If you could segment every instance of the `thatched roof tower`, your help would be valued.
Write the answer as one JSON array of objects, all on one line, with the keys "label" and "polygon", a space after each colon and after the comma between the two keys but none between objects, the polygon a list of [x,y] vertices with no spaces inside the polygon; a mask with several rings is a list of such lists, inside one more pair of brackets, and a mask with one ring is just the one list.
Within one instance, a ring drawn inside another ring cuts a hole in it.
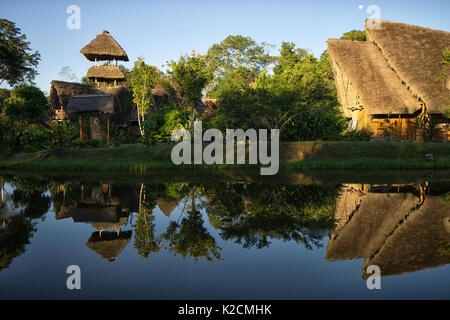
[{"label": "thatched roof tower", "polygon": [[[96,82],[113,82],[115,86],[118,81],[122,81],[126,78],[117,66],[117,60],[125,61],[129,61],[127,54],[122,48],[106,30],[101,34],[96,36],[96,38],[83,48],[80,51],[88,60],[96,62],[96,65],[90,68],[87,73],[86,77]],[[113,61],[112,65],[99,66],[97,61]]]},{"label": "thatched roof tower", "polygon": [[88,79],[95,80],[102,82],[107,82],[116,80],[117,81],[121,81],[125,80],[125,76],[124,75],[117,66],[111,65],[107,66],[93,66],[88,69],[86,76]]},{"label": "thatched roof tower", "polygon": [[129,61],[128,57],[126,53],[122,48],[109,33],[106,29],[102,34],[97,35],[91,42],[79,51],[90,61]]}]

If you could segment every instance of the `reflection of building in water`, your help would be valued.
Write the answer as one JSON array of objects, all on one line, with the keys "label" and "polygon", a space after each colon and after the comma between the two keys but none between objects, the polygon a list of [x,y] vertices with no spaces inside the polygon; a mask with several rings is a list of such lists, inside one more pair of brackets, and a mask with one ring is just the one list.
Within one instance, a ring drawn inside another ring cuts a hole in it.
[{"label": "reflection of building in water", "polygon": [[132,231],[126,231],[121,233],[109,232],[104,232],[103,234],[100,232],[96,232],[92,233],[86,245],[88,247],[93,250],[101,256],[106,259],[113,262],[120,253],[127,245],[130,241],[132,235]]},{"label": "reflection of building in water", "polygon": [[370,276],[365,271],[369,265],[376,265],[380,267],[382,276],[395,275],[450,264],[450,255],[440,255],[440,247],[442,238],[450,240],[450,229],[446,224],[450,217],[450,209],[444,206],[442,199],[439,194],[429,195],[427,189],[420,185],[376,186],[344,185],[337,202],[336,218],[336,227],[331,233],[326,252],[326,259],[331,261],[364,258],[363,278]]},{"label": "reflection of building in water", "polygon": [[177,207],[180,200],[174,200],[170,201],[166,200],[163,198],[158,198],[157,200],[157,204],[160,210],[168,217],[170,216],[170,215],[176,207]]},{"label": "reflection of building in water", "polygon": [[[57,220],[71,218],[77,223],[89,223],[98,231],[93,233],[85,245],[103,257],[111,261],[115,259],[120,252],[124,249],[131,239],[132,231],[120,231],[128,222],[128,218],[130,213],[137,210],[138,204],[138,195],[136,190],[132,188],[119,186],[113,187],[109,184],[104,184],[97,187],[87,186],[76,184],[69,185],[71,186],[62,185],[55,187],[50,190],[54,205],[54,210]],[[114,230],[113,232],[105,230]]]}]

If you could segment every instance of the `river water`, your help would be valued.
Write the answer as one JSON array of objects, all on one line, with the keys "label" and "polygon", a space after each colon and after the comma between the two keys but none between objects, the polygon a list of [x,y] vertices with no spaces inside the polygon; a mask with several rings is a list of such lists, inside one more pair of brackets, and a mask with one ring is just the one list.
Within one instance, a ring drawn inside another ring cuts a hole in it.
[{"label": "river water", "polygon": [[[299,174],[285,174],[283,178],[272,180],[235,174],[225,176],[193,174],[189,177],[167,176],[83,176],[0,174],[2,192],[0,206],[0,299],[32,298],[69,299],[345,299],[450,299],[450,178],[436,173],[416,175],[399,172],[383,174],[353,174],[339,173],[322,176]],[[80,289],[68,289],[68,266],[78,266]],[[374,280],[370,265],[380,269],[381,280]],[[378,284],[380,289],[368,289]]]}]

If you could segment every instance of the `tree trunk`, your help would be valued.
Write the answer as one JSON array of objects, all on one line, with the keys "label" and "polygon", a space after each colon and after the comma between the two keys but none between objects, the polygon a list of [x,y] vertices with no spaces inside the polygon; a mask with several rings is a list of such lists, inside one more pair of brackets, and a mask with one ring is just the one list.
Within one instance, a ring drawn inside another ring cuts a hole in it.
[{"label": "tree trunk", "polygon": [[191,139],[193,139],[194,135],[194,107],[191,107]]}]

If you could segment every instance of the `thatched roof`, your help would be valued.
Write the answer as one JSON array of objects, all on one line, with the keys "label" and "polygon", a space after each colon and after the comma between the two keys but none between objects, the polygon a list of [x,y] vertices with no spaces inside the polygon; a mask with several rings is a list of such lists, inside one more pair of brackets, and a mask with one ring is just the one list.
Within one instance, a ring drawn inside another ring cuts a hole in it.
[{"label": "thatched roof", "polygon": [[99,81],[109,81],[116,80],[120,81],[125,79],[124,75],[117,66],[112,65],[110,66],[93,66],[89,68],[87,72],[86,77],[90,79],[96,79]]},{"label": "thatched roof", "polygon": [[64,110],[71,96],[78,95],[85,95],[94,94],[98,92],[98,88],[92,85],[68,82],[58,81],[52,81],[50,91],[50,103],[53,110],[61,109],[62,107]]},{"label": "thatched roof", "polygon": [[103,31],[103,33],[96,36],[90,43],[79,51],[89,60],[94,62],[97,57],[97,60],[108,60],[110,61],[114,59],[124,61],[129,61],[128,57],[126,53],[122,48],[109,33],[108,31]]},{"label": "thatched roof", "polygon": [[392,70],[375,44],[368,42],[345,40],[328,40],[328,52],[333,61],[333,65],[338,93],[339,100],[344,109],[344,113],[349,113],[348,108],[357,107],[361,105],[365,107],[369,114],[387,114],[391,112],[394,114],[412,114],[421,108],[419,101],[412,96],[398,78],[394,71]]},{"label": "thatched roof", "polygon": [[401,81],[404,81],[413,95],[416,95],[424,101],[429,113],[442,113],[443,107],[449,104],[444,100],[450,97],[450,89],[439,78],[440,72],[445,71],[450,75],[450,66],[443,66],[443,52],[446,47],[450,49],[450,32],[430,29],[407,24],[387,21],[380,21],[380,29],[368,28],[369,21],[366,21],[366,27],[368,40],[377,44],[388,63],[395,70]]},{"label": "thatched roof", "polygon": [[351,108],[362,106],[371,114],[413,114],[421,109],[421,102],[424,102],[429,113],[441,113],[445,105],[445,99],[450,97],[450,92],[444,83],[439,80],[439,75],[446,67],[442,64],[444,47],[450,47],[450,33],[413,26],[394,22],[380,21],[381,29],[371,29],[366,21],[366,29],[368,36],[368,41],[364,42],[332,39],[328,40],[328,49],[335,75],[339,99],[345,115],[351,116]]},{"label": "thatched roof", "polygon": [[67,105],[66,110],[69,113],[99,112],[109,114],[114,114],[115,108],[115,104],[116,100],[115,95],[109,94],[98,94],[94,95],[84,95],[74,96],[70,97],[69,102]]},{"label": "thatched roof", "polygon": [[121,252],[127,245],[130,241],[132,233],[132,231],[127,231],[125,232],[121,232],[119,235],[115,232],[102,232],[101,237],[99,232],[92,233],[86,245],[89,248],[93,250],[101,256],[109,261],[113,261]]}]

